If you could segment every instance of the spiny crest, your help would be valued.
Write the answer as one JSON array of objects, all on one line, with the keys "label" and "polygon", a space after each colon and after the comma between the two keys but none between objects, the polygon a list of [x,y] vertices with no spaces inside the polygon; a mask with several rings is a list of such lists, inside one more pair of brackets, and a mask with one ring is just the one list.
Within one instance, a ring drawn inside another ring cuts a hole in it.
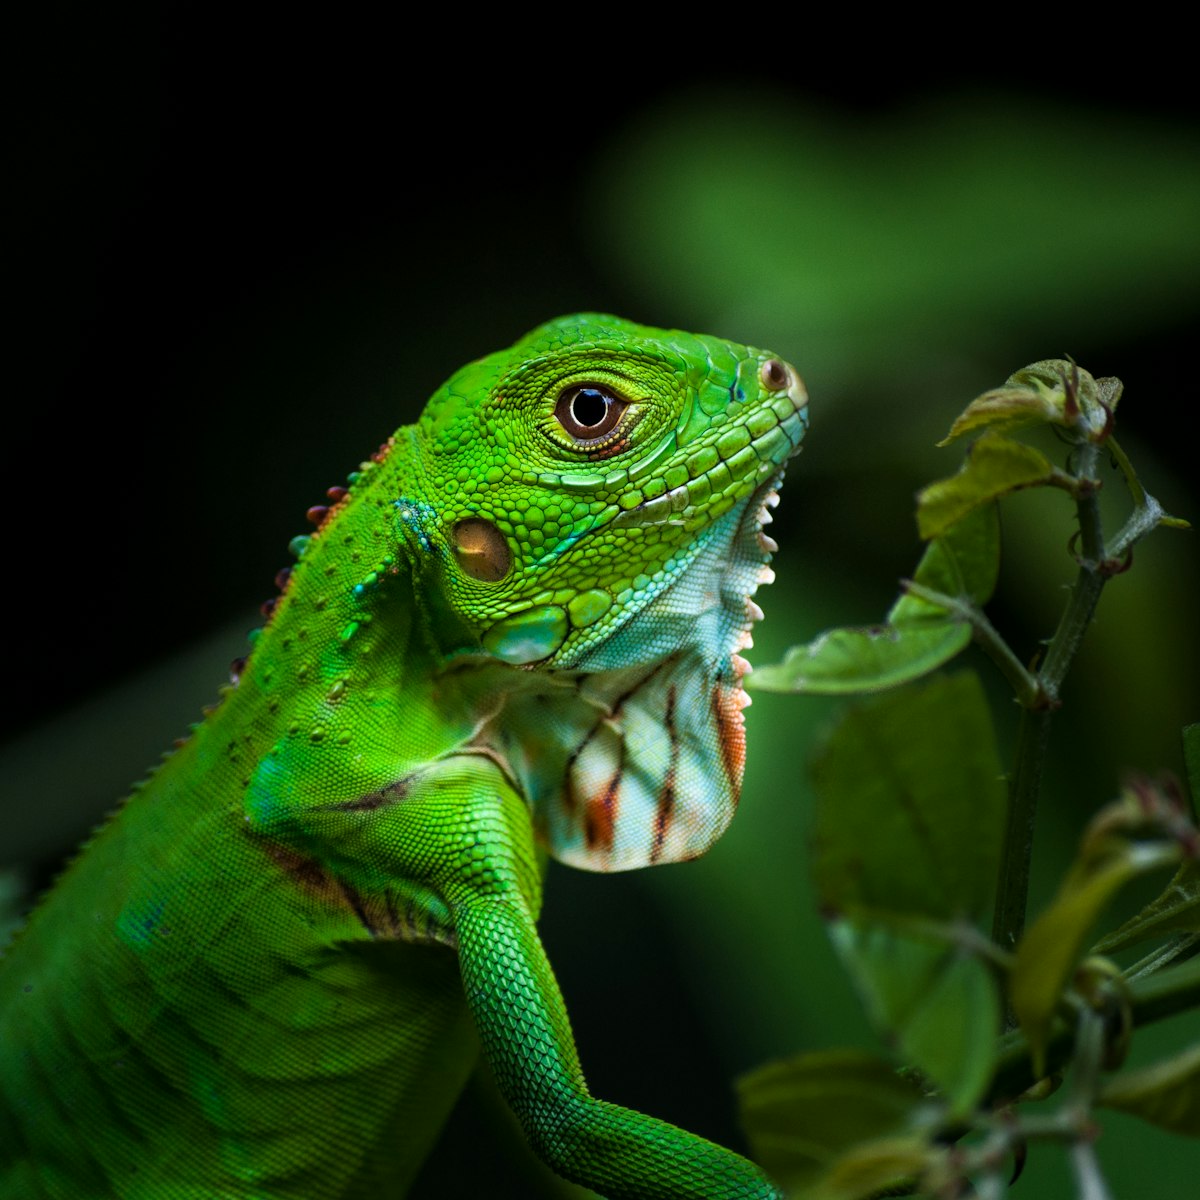
[{"label": "spiny crest", "polygon": [[[351,472],[347,477],[346,485],[332,485],[325,490],[325,503],[310,506],[305,513],[306,520],[315,527],[315,533],[297,535],[288,543],[288,549],[297,560],[303,557],[315,537],[321,534],[333,519],[349,502],[351,491],[376,465],[384,461],[393,444],[393,439],[388,439],[373,456],[371,460],[361,463],[358,470]],[[260,611],[268,625],[282,598],[288,593],[295,567],[288,564],[277,571],[273,580],[278,594],[267,598],[260,606]],[[252,649],[231,662],[229,670],[230,683],[236,687],[246,669],[253,646],[263,631],[261,627],[250,631],[248,638]]]}]

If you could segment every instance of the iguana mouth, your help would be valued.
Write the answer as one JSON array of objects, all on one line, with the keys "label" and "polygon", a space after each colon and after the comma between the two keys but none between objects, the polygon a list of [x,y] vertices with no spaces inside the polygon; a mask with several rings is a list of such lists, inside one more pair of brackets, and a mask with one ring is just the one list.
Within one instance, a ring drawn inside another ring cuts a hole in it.
[{"label": "iguana mouth", "polygon": [[740,710],[750,705],[751,699],[742,686],[744,677],[752,671],[751,665],[741,652],[753,647],[752,626],[765,615],[754,598],[759,587],[774,582],[775,574],[768,562],[779,546],[764,528],[774,520],[770,510],[777,506],[786,463],[799,452],[807,425],[807,394],[798,373],[790,366],[775,359],[775,364],[786,373],[788,384],[785,394],[794,411],[786,414],[775,408],[780,421],[771,432],[781,431],[791,444],[773,474],[751,493],[731,545],[726,578],[734,595],[722,589],[723,597],[732,617],[737,617],[737,591],[740,590],[743,615],[734,638],[729,657],[736,707]]},{"label": "iguana mouth", "polygon": [[[684,459],[691,478],[620,513],[611,522],[612,528],[662,524],[679,524],[696,529],[706,522],[704,515],[721,492],[757,476],[761,482],[750,498],[753,505],[760,492],[777,488],[784,464],[799,451],[807,426],[807,393],[796,371],[778,360],[770,360],[787,373],[788,385],[768,404],[759,405],[751,416],[725,428],[723,435],[712,438]],[[763,428],[762,418],[774,418]]]}]

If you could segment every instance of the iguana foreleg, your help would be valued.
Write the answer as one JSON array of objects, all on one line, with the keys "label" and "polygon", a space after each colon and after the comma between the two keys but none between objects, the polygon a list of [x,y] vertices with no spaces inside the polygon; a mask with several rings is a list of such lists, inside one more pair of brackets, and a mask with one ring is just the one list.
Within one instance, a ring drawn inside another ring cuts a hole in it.
[{"label": "iguana foreleg", "polygon": [[394,801],[374,808],[325,808],[308,816],[309,832],[327,842],[343,862],[358,862],[356,887],[379,870],[421,882],[446,904],[457,946],[465,993],[485,1052],[502,1091],[542,1158],[559,1173],[614,1200],[765,1200],[780,1195],[757,1167],[742,1157],[665,1122],[590,1096],[584,1079],[562,996],[535,927],[542,889],[528,808],[496,765],[481,757],[450,757],[387,793]]}]

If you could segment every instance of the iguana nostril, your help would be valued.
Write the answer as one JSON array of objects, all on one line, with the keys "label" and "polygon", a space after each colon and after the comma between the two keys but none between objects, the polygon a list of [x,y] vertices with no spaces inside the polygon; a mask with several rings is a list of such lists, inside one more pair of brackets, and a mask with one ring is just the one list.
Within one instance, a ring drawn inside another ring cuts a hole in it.
[{"label": "iguana nostril", "polygon": [[772,358],[764,361],[760,369],[760,379],[765,388],[772,390],[782,390],[788,387],[790,383],[790,376],[787,366],[780,360]]}]

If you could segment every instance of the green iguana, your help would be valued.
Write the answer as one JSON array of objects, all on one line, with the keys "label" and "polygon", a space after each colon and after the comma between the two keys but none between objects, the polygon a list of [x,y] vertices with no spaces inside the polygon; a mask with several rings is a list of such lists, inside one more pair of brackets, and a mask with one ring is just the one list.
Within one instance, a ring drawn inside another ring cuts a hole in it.
[{"label": "green iguana", "polygon": [[253,1197],[402,1197],[470,1072],[479,1043],[535,1150],[554,1170],[609,1197],[778,1197],[777,1189],[745,1158],[654,1118],[592,1098],[583,1079],[564,1005],[536,930],[545,853],[586,870],[613,871],[697,857],[722,833],[737,803],[743,765],[744,650],[773,543],[762,531],[786,462],[799,448],[808,420],[799,376],[776,356],[723,341],[586,313],[546,323],[510,348],[464,367],[434,395],[416,425],[401,428],[310,516],[318,531],[292,544],[298,560],[223,700],[91,841],[38,906],[0,964],[0,1195],[6,1200],[230,1200]]}]

